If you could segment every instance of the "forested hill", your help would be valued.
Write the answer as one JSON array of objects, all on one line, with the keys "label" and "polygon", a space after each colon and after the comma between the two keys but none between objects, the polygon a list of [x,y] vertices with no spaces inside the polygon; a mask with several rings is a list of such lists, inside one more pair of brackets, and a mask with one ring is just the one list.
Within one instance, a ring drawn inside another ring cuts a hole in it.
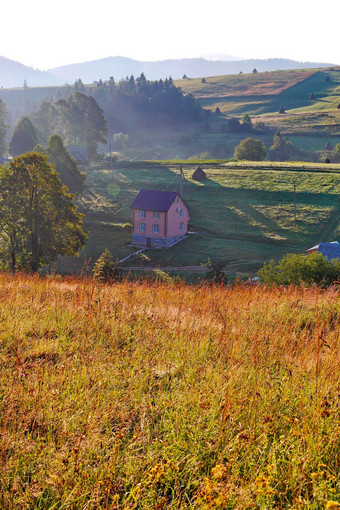
[{"label": "forested hill", "polygon": [[61,99],[67,99],[75,92],[93,96],[103,110],[110,132],[121,132],[129,133],[135,130],[147,127],[154,127],[194,121],[201,117],[203,111],[197,100],[190,94],[184,95],[179,87],[174,86],[171,78],[157,81],[148,81],[143,74],[136,79],[132,76],[117,83],[111,78],[107,83],[101,80],[90,86],[86,86],[78,79],[73,86],[37,88],[6,90],[0,91],[0,97],[7,105],[9,123],[12,129],[22,115],[30,115],[38,134],[44,138],[39,141],[46,142],[50,136],[56,133],[55,129],[60,123],[57,118],[59,109],[51,108],[50,105],[58,106]]}]

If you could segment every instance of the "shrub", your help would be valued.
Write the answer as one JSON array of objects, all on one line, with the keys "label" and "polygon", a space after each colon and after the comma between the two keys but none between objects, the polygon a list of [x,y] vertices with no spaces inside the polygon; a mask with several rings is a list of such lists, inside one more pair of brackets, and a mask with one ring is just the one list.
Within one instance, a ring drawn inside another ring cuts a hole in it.
[{"label": "shrub", "polygon": [[263,161],[266,157],[266,148],[263,142],[250,138],[248,138],[241,141],[235,148],[234,157],[238,160]]},{"label": "shrub", "polygon": [[285,161],[290,160],[294,153],[294,147],[292,143],[285,137],[279,132],[277,132],[273,139],[273,143],[268,152],[268,158],[272,161]]},{"label": "shrub", "polygon": [[225,265],[225,261],[213,261],[209,258],[207,262],[208,263],[203,264],[204,267],[208,268],[208,270],[205,275],[205,280],[207,280],[211,282],[216,284],[227,283],[228,280],[226,275],[223,270]]},{"label": "shrub", "polygon": [[111,280],[116,279],[118,275],[117,272],[117,261],[115,264],[112,260],[112,256],[109,250],[105,248],[105,251],[101,255],[96,262],[94,266],[93,273],[93,278],[100,283],[105,283]]},{"label": "shrub", "polygon": [[265,130],[265,124],[261,121],[257,121],[256,123],[255,121],[254,127],[257,131],[262,132]]},{"label": "shrub", "polygon": [[261,281],[269,285],[287,285],[294,284],[296,285],[305,284],[309,285],[314,284],[325,286],[329,286],[332,282],[340,279],[340,261],[337,259],[330,261],[320,253],[314,253],[310,255],[298,254],[287,254],[276,264],[274,260],[266,264],[258,271]]},{"label": "shrub", "polygon": [[336,145],[332,153],[334,163],[335,162],[340,162],[340,143]]},{"label": "shrub", "polygon": [[239,119],[235,118],[231,118],[228,122],[228,128],[229,132],[234,133],[239,133],[242,129]]},{"label": "shrub", "polygon": [[129,135],[121,132],[114,134],[114,142],[116,146],[122,149],[124,149],[127,147],[129,140]]}]

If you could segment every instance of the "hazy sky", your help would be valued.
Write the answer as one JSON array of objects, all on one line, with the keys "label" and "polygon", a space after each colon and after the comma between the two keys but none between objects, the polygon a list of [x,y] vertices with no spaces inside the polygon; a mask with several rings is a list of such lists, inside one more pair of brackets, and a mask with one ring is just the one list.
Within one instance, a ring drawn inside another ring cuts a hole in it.
[{"label": "hazy sky", "polygon": [[211,0],[201,3],[197,0],[100,0],[89,2],[87,8],[84,0],[59,0],[53,3],[42,0],[3,0],[1,8],[0,55],[39,69],[46,69],[62,65],[118,55],[141,60],[158,60],[169,58],[199,57],[214,54],[226,54],[241,58],[268,58],[273,57],[290,58],[301,61],[327,62],[340,64],[339,37],[340,0],[324,0],[315,5],[311,0]]}]

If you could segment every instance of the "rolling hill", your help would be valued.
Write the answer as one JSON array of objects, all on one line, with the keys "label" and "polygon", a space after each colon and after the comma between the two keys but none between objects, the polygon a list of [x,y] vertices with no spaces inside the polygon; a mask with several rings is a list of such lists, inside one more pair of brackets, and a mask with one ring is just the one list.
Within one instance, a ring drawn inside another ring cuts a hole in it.
[{"label": "rolling hill", "polygon": [[[210,158],[232,158],[235,147],[241,139],[250,136],[261,139],[267,147],[271,145],[275,131],[279,130],[290,138],[298,150],[306,151],[304,155],[298,157],[318,159],[327,142],[331,141],[334,147],[340,140],[340,66],[322,69],[303,69],[230,75],[180,80],[174,82],[186,94],[191,94],[197,98],[204,109],[214,113],[218,107],[221,115],[208,115],[201,120],[187,125],[167,125],[140,129],[137,122],[133,122],[133,111],[129,109],[133,129],[130,134],[129,146],[124,151],[124,157],[130,159],[184,159],[204,153],[208,153]],[[74,89],[69,86],[54,87],[32,87],[0,90],[0,98],[6,102],[9,112],[9,123],[12,127],[20,116],[36,110],[43,100],[52,101],[56,94],[66,98]],[[264,124],[264,129],[247,134],[230,132],[227,127],[230,117],[241,118],[246,112],[250,115],[254,125],[258,120]],[[85,89],[100,100],[101,90],[92,84]],[[286,114],[278,114],[282,105]],[[126,107],[122,101],[122,111]],[[309,98],[313,92],[313,99]]]},{"label": "rolling hill", "polygon": [[0,57],[0,87],[5,88],[18,87],[22,87],[25,80],[29,86],[35,87],[61,84],[65,82],[50,73],[31,68],[20,63],[1,56]]},{"label": "rolling hill", "polygon": [[116,81],[131,75],[138,76],[143,72],[147,78],[153,80],[164,79],[170,76],[174,79],[182,78],[184,74],[191,78],[206,76],[211,76],[231,74],[237,74],[241,71],[244,73],[250,73],[255,67],[259,72],[288,69],[299,69],[329,67],[332,64],[305,62],[299,62],[287,59],[273,58],[275,59],[255,59],[231,61],[209,60],[202,58],[170,59],[162,61],[139,61],[124,57],[116,56],[92,61],[68,65],[50,69],[49,72],[57,77],[62,78],[72,84],[76,79],[81,78],[84,83],[91,83],[99,79],[106,80],[113,76]]}]

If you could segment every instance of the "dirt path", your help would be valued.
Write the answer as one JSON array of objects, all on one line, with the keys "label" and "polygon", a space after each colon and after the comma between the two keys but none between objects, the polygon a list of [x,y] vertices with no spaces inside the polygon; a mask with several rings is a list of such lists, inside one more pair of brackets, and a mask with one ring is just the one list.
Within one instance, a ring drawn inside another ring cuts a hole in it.
[{"label": "dirt path", "polygon": [[[136,271],[134,270],[143,271],[148,271],[159,270],[167,272],[172,271],[194,272],[201,273],[207,272],[210,269],[202,265],[184,266],[152,266],[125,266],[120,267],[121,270],[128,271]],[[237,268],[241,264],[251,262],[262,262],[259,260],[246,259],[242,260],[237,260],[227,263],[224,269],[224,272],[229,272],[227,271]]]}]

